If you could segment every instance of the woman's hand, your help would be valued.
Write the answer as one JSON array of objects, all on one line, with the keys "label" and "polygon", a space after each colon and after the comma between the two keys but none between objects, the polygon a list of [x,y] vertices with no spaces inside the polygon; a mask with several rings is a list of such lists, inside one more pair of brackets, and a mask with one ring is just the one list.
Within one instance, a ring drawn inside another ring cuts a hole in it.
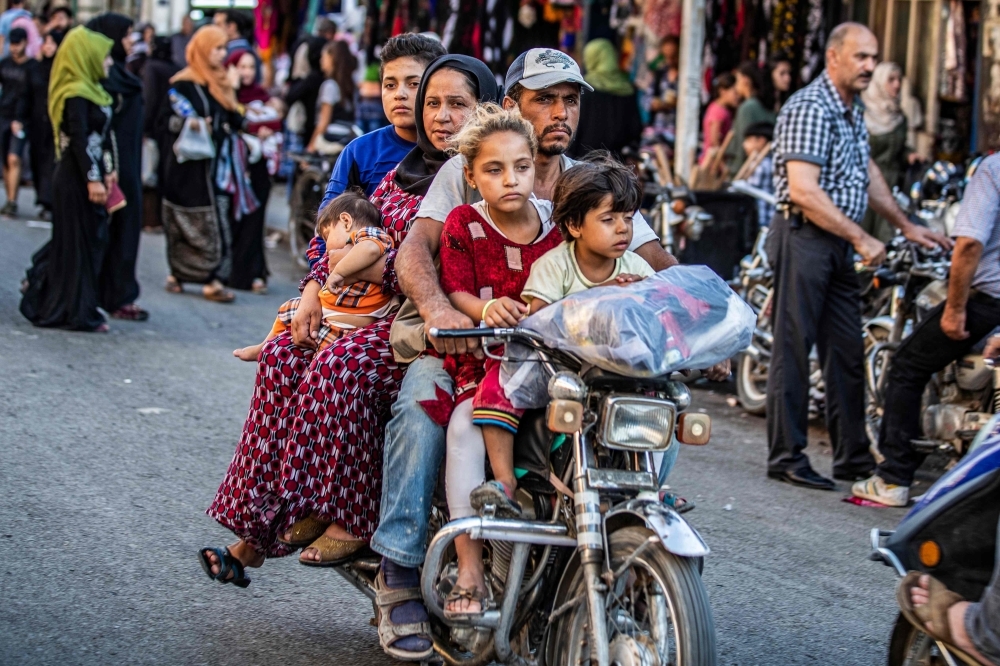
[{"label": "woman's hand", "polygon": [[100,182],[87,182],[88,198],[91,203],[98,205],[105,205],[107,201],[107,190],[104,184]]},{"label": "woman's hand", "polygon": [[483,321],[490,327],[516,326],[520,320],[526,316],[529,307],[524,304],[508,297],[503,297],[492,302],[484,311]]}]

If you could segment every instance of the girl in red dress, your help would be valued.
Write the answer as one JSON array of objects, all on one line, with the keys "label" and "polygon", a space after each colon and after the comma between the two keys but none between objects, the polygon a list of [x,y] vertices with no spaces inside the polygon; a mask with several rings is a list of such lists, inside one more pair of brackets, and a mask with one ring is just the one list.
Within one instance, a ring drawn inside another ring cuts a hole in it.
[{"label": "girl in red dress", "polygon": [[[515,326],[529,310],[519,298],[534,261],[563,241],[551,220],[551,203],[533,198],[534,158],[538,145],[531,126],[516,110],[506,111],[493,103],[479,106],[453,141],[466,162],[465,175],[470,187],[481,192],[484,201],[455,208],[445,221],[441,242],[441,283],[454,308],[489,327]],[[465,355],[446,360],[455,379],[456,406],[448,432],[447,481],[451,519],[472,515],[480,488],[470,495],[469,479],[482,479],[482,447],[484,442],[496,480],[481,486],[499,498],[499,515],[516,515],[521,512],[512,495],[516,486],[513,462],[513,439],[522,412],[511,405],[500,386],[498,361]],[[480,543],[465,536],[456,539],[459,565],[458,581],[446,601],[446,615],[478,614],[483,610],[485,589]]]}]

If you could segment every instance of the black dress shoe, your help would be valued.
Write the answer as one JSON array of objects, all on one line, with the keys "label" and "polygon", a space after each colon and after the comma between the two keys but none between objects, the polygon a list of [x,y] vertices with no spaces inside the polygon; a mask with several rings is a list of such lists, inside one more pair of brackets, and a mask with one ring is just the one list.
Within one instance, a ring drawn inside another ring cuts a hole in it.
[{"label": "black dress shoe", "polygon": [[778,472],[768,472],[768,478],[776,479],[794,485],[812,489],[827,490],[833,490],[837,487],[832,480],[822,476],[809,467],[802,470]]},{"label": "black dress shoe", "polygon": [[869,478],[875,474],[875,469],[873,468],[864,472],[836,472],[832,475],[834,479],[847,482],[854,482],[864,480]]}]

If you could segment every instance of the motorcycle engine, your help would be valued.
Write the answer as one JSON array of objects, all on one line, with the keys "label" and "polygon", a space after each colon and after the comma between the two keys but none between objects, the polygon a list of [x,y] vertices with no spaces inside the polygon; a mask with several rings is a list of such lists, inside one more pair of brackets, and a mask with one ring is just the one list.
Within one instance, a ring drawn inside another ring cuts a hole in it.
[{"label": "motorcycle engine", "polygon": [[956,362],[956,382],[961,389],[974,392],[983,390],[991,383],[993,370],[985,365],[983,357],[977,354],[971,354]]},{"label": "motorcycle engine", "polygon": [[922,320],[930,310],[946,300],[947,296],[948,285],[947,281],[941,280],[936,280],[931,282],[920,291],[915,301],[916,306],[919,311],[919,315],[918,320]]}]

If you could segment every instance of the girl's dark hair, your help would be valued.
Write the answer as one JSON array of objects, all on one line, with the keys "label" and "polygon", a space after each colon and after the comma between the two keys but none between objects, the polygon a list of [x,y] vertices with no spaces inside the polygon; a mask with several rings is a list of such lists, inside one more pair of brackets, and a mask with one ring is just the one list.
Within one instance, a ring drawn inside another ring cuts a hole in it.
[{"label": "girl's dark hair", "polygon": [[726,72],[716,77],[714,81],[714,91],[713,98],[717,98],[722,91],[732,89],[736,83],[735,75],[730,72]]},{"label": "girl's dark hair", "polygon": [[355,230],[371,226],[382,227],[380,211],[368,200],[363,191],[352,189],[344,192],[331,200],[329,204],[319,211],[315,230],[317,235],[325,238],[326,234],[330,227],[336,223],[342,213],[346,213],[352,217],[354,222],[351,228]]},{"label": "girl's dark hair", "polygon": [[791,91],[779,93],[774,87],[773,80],[773,70],[781,63],[787,63],[791,69],[792,63],[790,58],[782,54],[776,54],[769,58],[763,72],[763,86],[758,97],[762,104],[769,110],[775,110],[785,102]]},{"label": "girl's dark hair", "polygon": [[435,59],[448,53],[440,41],[422,35],[411,33],[405,33],[389,39],[382,47],[380,53],[380,65],[379,76],[381,80],[386,65],[395,60],[406,57],[412,57],[426,67]]},{"label": "girl's dark hair", "polygon": [[341,95],[341,103],[349,108],[354,98],[355,88],[353,73],[357,68],[358,64],[357,58],[352,54],[348,45],[340,40],[333,40],[324,45],[323,52],[333,56],[333,73],[331,77],[338,85]]},{"label": "girl's dark hair", "polygon": [[746,61],[739,66],[736,71],[741,75],[746,77],[750,80],[755,92],[755,96],[759,98],[764,87],[763,80],[763,73],[756,63],[750,61]]},{"label": "girl's dark hair", "polygon": [[632,170],[611,157],[607,151],[595,151],[585,156],[584,160],[567,169],[560,175],[554,190],[552,219],[559,227],[566,240],[571,240],[570,227],[577,228],[581,226],[587,213],[598,207],[607,196],[611,196],[612,212],[635,212],[639,207],[641,199],[641,188],[638,179]]}]

